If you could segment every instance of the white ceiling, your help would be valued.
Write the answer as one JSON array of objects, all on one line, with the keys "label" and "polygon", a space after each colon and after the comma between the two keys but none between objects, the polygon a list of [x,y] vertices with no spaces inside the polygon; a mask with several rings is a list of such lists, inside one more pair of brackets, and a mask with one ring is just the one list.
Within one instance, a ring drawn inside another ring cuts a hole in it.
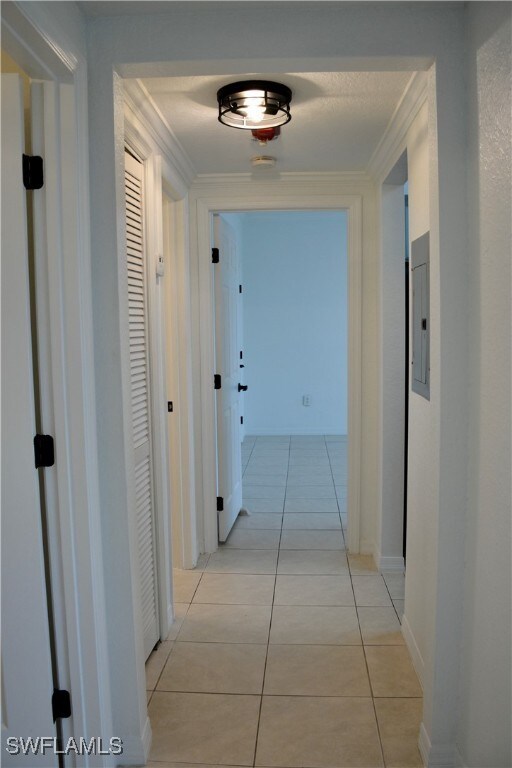
[{"label": "white ceiling", "polygon": [[[277,157],[276,170],[283,172],[311,172],[360,171],[365,169],[411,77],[412,72],[320,72],[322,73],[265,74],[264,79],[281,81],[292,89],[291,122],[282,128],[281,136],[264,147],[253,141],[249,132],[227,127],[218,123],[216,93],[219,87],[236,80],[243,80],[246,76],[199,76],[143,79],[143,84],[190,160],[197,173],[231,173],[252,171],[250,160],[253,155],[266,154]],[[248,74],[247,78],[257,78],[259,74]]]}]

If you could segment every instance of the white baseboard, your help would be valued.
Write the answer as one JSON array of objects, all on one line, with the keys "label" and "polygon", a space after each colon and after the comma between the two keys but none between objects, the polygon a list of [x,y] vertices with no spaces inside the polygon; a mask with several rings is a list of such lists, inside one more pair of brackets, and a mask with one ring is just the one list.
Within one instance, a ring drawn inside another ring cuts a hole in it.
[{"label": "white baseboard", "polygon": [[171,629],[172,625],[174,621],[174,613],[173,602],[167,604],[165,616],[161,626],[161,635],[160,640],[163,642],[167,637]]},{"label": "white baseboard", "polygon": [[423,687],[425,665],[414,636],[409,624],[406,616],[404,615],[402,619],[402,623],[401,627],[403,636],[411,656],[413,664],[421,684]]},{"label": "white baseboard", "polygon": [[144,754],[145,762],[147,762],[149,758],[150,751],[152,739],[152,732],[151,725],[149,717],[147,716],[143,731],[142,739]]},{"label": "white baseboard", "polygon": [[141,734],[137,736],[133,736],[128,739],[123,738],[123,753],[116,760],[115,765],[120,766],[142,766],[146,764],[148,760],[151,746],[152,736],[152,732],[149,717],[147,717]]},{"label": "white baseboard", "polygon": [[418,746],[420,753],[424,766],[428,766],[429,757],[431,748],[431,744],[430,739],[426,730],[423,721],[420,726],[420,731],[419,735]]},{"label": "white baseboard", "polygon": [[376,559],[377,568],[381,571],[395,571],[404,572],[404,560],[402,556],[396,557],[381,556],[380,553]]},{"label": "white baseboard", "polygon": [[454,744],[433,745],[423,723],[421,722],[418,746],[423,761],[426,768],[467,768],[456,745]]},{"label": "white baseboard", "polygon": [[374,542],[371,540],[365,539],[361,539],[360,544],[360,554],[367,555],[372,555],[377,564],[376,557],[376,550]]},{"label": "white baseboard", "polygon": [[323,429],[306,429],[288,428],[284,427],[280,428],[253,428],[249,425],[245,425],[245,436],[286,436],[291,435],[320,436],[327,435],[332,436],[347,437],[346,433],[337,432],[332,430],[332,427],[327,427]]}]

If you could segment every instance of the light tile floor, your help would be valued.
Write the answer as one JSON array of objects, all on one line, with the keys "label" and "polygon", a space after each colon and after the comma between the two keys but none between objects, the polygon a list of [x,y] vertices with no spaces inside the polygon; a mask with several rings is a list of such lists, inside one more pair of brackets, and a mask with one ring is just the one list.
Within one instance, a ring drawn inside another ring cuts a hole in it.
[{"label": "light tile floor", "polygon": [[244,505],[252,514],[238,519],[227,542],[210,558],[202,556],[195,571],[175,571],[174,579],[177,619],[168,639],[152,654],[146,666],[149,708],[153,734],[150,766],[154,768],[209,768],[253,766],[271,768],[419,768],[422,764],[417,745],[422,707],[422,692],[400,630],[405,578],[401,573],[379,574],[371,557],[347,555],[345,550],[346,504],[346,438],[294,436],[246,438],[242,447],[244,478]]}]

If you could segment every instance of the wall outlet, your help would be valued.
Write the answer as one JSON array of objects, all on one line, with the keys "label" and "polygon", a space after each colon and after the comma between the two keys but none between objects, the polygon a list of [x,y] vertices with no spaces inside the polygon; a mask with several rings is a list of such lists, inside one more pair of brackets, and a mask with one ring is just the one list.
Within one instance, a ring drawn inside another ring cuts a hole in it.
[{"label": "wall outlet", "polygon": [[311,395],[303,395],[303,396],[302,400],[303,406],[307,407],[311,406]]}]

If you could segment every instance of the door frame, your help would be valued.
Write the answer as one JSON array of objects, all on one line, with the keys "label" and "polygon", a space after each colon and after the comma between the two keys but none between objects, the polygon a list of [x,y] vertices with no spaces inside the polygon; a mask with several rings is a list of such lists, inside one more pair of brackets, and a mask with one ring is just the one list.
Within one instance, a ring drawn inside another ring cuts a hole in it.
[{"label": "door frame", "polygon": [[182,200],[176,200],[168,186],[164,183],[163,206],[164,257],[169,275],[166,294],[167,372],[167,393],[173,404],[173,412],[169,418],[169,447],[171,459],[170,476],[172,503],[171,529],[173,567],[183,569],[191,569],[195,567],[199,555],[195,508],[195,482],[193,424],[191,331],[190,306],[190,286],[188,252],[188,237],[185,224],[187,218],[186,203]]},{"label": "door frame", "polygon": [[[174,615],[173,603],[171,537],[170,525],[172,504],[169,476],[169,448],[167,424],[167,413],[162,405],[167,401],[166,360],[165,287],[162,282],[165,276],[155,279],[158,256],[163,254],[162,202],[163,166],[161,157],[155,153],[149,141],[143,137],[129,114],[125,114],[125,145],[143,164],[144,190],[144,222],[147,292],[148,353],[148,365],[150,381],[150,410],[152,471],[154,487],[154,507],[157,595],[160,641],[165,640],[172,624]],[[128,334],[126,327],[121,335],[126,343]],[[134,494],[134,488],[130,482],[130,489]]]},{"label": "door frame", "polygon": [[214,342],[214,303],[213,298],[214,278],[211,260],[212,222],[214,213],[289,210],[343,210],[347,212],[348,300],[348,325],[349,331],[348,354],[348,549],[353,553],[360,552],[361,444],[362,330],[362,195],[311,192],[304,191],[307,186],[300,183],[285,191],[282,184],[273,186],[269,184],[264,194],[250,186],[242,192],[229,185],[225,192],[218,190],[206,194],[192,190],[190,240],[191,258],[197,260],[199,297],[200,393],[202,469],[202,509],[205,552],[211,553],[217,550],[216,466],[215,391],[213,387],[213,375],[215,367]]},{"label": "door frame", "polygon": [[[21,734],[47,734],[58,738],[70,721],[54,722],[49,704],[60,673],[58,665],[64,662],[56,647],[54,627],[59,622],[52,617],[53,601],[46,574],[47,560],[43,507],[47,480],[56,474],[50,467],[39,472],[34,467],[33,435],[47,430],[40,427],[37,413],[39,404],[38,391],[43,388],[36,361],[37,346],[33,337],[35,303],[32,298],[31,269],[30,205],[22,181],[22,155],[26,152],[25,135],[40,121],[30,119],[30,126],[25,125],[24,85],[21,73],[12,71],[1,76],[2,232],[2,291],[1,366],[8,373],[2,379],[1,421],[2,523],[1,559],[2,563],[1,605],[2,635],[2,765],[17,767],[19,755],[7,754],[10,740]],[[26,756],[27,766],[42,766],[45,762],[41,755]],[[41,190],[29,196],[35,201],[41,199]],[[48,504],[51,513],[54,505]]]},{"label": "door frame", "polygon": [[160,391],[162,402],[173,401],[173,412],[160,414],[167,432],[167,450],[168,454],[167,475],[170,511],[169,542],[170,559],[172,567],[190,569],[195,567],[199,553],[195,511],[195,467],[193,425],[190,284],[188,249],[188,191],[194,172],[188,165],[188,159],[161,117],[140,80],[122,79],[124,99],[124,138],[141,158],[158,160],[158,184],[154,188],[155,204],[160,206],[158,216],[154,217],[155,241],[155,254],[163,255],[164,265],[163,293],[160,298],[163,315],[161,333],[165,335],[164,351],[167,369]]},{"label": "door frame", "polygon": [[[52,551],[52,578],[59,574],[59,586],[53,593],[55,607],[57,646],[63,650],[58,661],[60,685],[71,690],[73,715],[70,728],[75,739],[92,734],[108,742],[113,734],[103,563],[98,476],[92,313],[90,226],[88,178],[89,174],[86,51],[68,33],[67,18],[61,23],[47,3],[2,4],[2,46],[30,77],[55,84],[56,100],[52,106],[51,135],[44,138],[57,151],[47,167],[51,174],[51,198],[46,200],[46,218],[52,230],[47,235],[47,283],[39,287],[47,307],[47,354],[43,361],[51,383],[47,393],[52,418],[47,422],[55,438],[56,459],[54,480],[53,509],[49,511],[49,537],[59,543]],[[109,755],[81,757],[81,765],[110,766],[113,759]]]}]

